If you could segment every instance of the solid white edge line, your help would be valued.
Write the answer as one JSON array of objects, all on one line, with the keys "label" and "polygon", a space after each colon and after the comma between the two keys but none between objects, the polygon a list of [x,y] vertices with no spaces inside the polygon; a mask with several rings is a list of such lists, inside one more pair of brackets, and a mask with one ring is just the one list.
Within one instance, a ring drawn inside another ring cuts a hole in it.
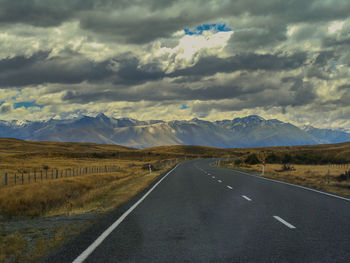
[{"label": "solid white edge line", "polygon": [[232,189],[234,189],[232,187],[227,185],[227,188]]},{"label": "solid white edge line", "polygon": [[253,200],[248,197],[244,195],[241,196],[248,201],[252,201]]},{"label": "solid white edge line", "polygon": [[158,186],[170,173],[176,169],[179,164],[178,164],[171,170],[162,178],[144,195],[119,218],[109,227],[85,250],[72,262],[75,263],[79,263],[84,262],[84,261],[111,233],[113,231],[117,228],[119,224],[123,222],[123,221],[140,203]]},{"label": "solid white edge line", "polygon": [[300,188],[306,190],[312,191],[317,193],[329,196],[347,201],[349,201],[350,203],[350,199],[340,196],[328,193],[314,189],[298,185],[286,182],[276,180],[264,177],[259,176],[252,174],[247,173],[236,170],[232,170],[234,171],[243,174],[247,175],[261,179],[271,181],[277,183],[284,184]]},{"label": "solid white edge line", "polygon": [[291,229],[295,229],[296,227],[286,221],[280,217],[278,216],[273,216],[274,218],[286,226]]}]

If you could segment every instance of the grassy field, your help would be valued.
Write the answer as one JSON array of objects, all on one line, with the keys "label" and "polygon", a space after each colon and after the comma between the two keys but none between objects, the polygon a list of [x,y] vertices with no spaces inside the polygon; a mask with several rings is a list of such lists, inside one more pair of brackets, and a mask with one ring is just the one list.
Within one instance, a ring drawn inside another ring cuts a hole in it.
[{"label": "grassy field", "polygon": [[335,163],[350,163],[350,142],[345,143],[331,144],[318,145],[296,146],[270,147],[244,148],[237,149],[235,150],[241,155],[246,155],[254,153],[258,156],[260,160],[266,159],[269,154],[273,153],[281,157],[285,154],[289,154],[295,157],[300,155],[300,162],[304,161],[306,165],[307,164],[313,163],[317,164],[324,163],[322,164]]},{"label": "grassy field", "polygon": [[[326,145],[286,147],[245,148],[235,149],[219,149],[210,147],[194,146],[171,146],[157,147],[139,150],[115,145],[102,145],[90,143],[66,143],[26,141],[0,138],[0,262],[34,262],[53,249],[76,235],[100,216],[106,212],[116,208],[144,189],[151,183],[177,163],[185,159],[218,157],[223,158],[239,158],[244,161],[238,166],[232,161],[221,162],[221,166],[246,170],[257,173],[261,171],[261,162],[273,154],[277,156],[277,163],[267,163],[265,167],[265,176],[327,191],[346,196],[350,196],[350,181],[338,181],[339,175],[349,168],[345,165],[325,165],[324,162],[345,163],[350,163],[350,143]],[[4,186],[2,177],[5,172],[12,174],[17,173],[58,169],[63,171],[67,169],[78,169],[82,167],[103,167],[108,166],[118,167],[114,172],[102,172],[35,182],[19,185]],[[286,154],[290,155],[290,160],[298,162],[312,161],[313,165],[302,163],[288,163],[293,169],[286,171],[282,169]],[[257,157],[258,164],[248,164],[244,162],[248,156],[253,154]],[[153,173],[149,174],[148,164],[152,165]]]},{"label": "grassy field", "polygon": [[319,145],[310,146],[276,147],[250,148],[240,149],[240,161],[222,161],[220,166],[254,172],[256,174],[261,174],[262,168],[262,163],[265,159],[265,172],[264,176],[270,178],[284,181],[309,187],[345,196],[350,196],[350,181],[345,174],[350,172],[350,143],[339,143],[341,144]]},{"label": "grassy field", "polygon": [[[0,218],[1,222],[0,233],[0,262],[34,262],[54,248],[81,231],[102,214],[118,207],[144,189],[166,171],[182,160],[200,157],[234,157],[236,153],[232,150],[217,149],[208,147],[178,146],[160,147],[140,150],[113,145],[103,145],[88,143],[71,143],[37,142],[1,138],[0,143]],[[26,172],[26,176],[30,172],[57,169],[61,171],[83,167],[103,167],[112,166],[119,168],[113,172],[92,173],[78,176],[39,181],[34,183],[33,180],[22,185],[10,185],[4,186],[2,177],[5,172],[10,174]],[[152,167],[152,174],[149,173],[148,164]],[[85,219],[77,221],[77,217]],[[63,224],[56,224],[61,220]],[[53,218],[55,223],[51,224]]]}]

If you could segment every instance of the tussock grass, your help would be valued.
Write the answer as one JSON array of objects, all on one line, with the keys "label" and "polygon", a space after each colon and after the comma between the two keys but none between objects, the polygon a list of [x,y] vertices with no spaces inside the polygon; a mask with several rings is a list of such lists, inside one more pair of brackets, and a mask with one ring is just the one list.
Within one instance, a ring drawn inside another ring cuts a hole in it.
[{"label": "tussock grass", "polygon": [[[264,177],[275,179],[287,182],[317,189],[341,195],[350,197],[350,181],[344,181],[340,182],[338,179],[339,175],[343,173],[349,169],[350,165],[310,165],[290,164],[294,169],[286,171],[283,170],[283,164],[266,164]],[[235,169],[239,169],[253,172],[261,175],[262,168],[262,164],[254,165],[235,165],[234,162],[221,162],[221,166]]]},{"label": "tussock grass", "polygon": [[[154,180],[162,170],[155,172],[150,175],[141,168],[141,164],[119,172],[98,174],[92,174],[66,178],[62,178],[40,182],[34,184],[20,185],[2,188],[0,192],[0,207],[2,211],[2,215],[6,217],[23,216],[41,216],[58,214],[63,213],[70,213],[75,211],[84,212],[100,209],[105,206],[104,203],[111,199],[109,195],[112,191],[117,191],[119,186],[129,185],[127,198],[137,193],[140,188],[146,187],[150,180]],[[133,185],[137,182],[139,189]]]}]

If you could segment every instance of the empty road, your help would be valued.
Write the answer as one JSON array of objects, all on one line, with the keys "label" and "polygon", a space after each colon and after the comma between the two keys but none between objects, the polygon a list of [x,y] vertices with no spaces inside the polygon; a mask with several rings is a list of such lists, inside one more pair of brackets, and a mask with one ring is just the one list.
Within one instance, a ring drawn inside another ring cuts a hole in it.
[{"label": "empty road", "polygon": [[182,163],[169,173],[161,178],[145,191],[119,209],[112,212],[49,258],[47,262],[172,262],[350,262],[350,200],[339,198],[294,186],[244,174],[240,172],[211,166],[212,160],[194,160]]}]

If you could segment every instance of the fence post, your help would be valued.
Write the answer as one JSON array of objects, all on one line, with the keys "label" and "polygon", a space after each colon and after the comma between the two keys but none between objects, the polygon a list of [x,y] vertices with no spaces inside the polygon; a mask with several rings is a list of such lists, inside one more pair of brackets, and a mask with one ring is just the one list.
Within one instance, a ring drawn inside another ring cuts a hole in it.
[{"label": "fence post", "polygon": [[24,175],[22,171],[21,177],[22,181],[22,186],[24,183]]},{"label": "fence post", "polygon": [[56,179],[58,179],[58,169],[56,169]]},{"label": "fence post", "polygon": [[4,173],[4,184],[7,185],[8,183],[7,173]]},{"label": "fence post", "polygon": [[42,171],[43,170],[40,170],[40,174],[41,182],[43,180]]},{"label": "fence post", "polygon": [[28,182],[29,184],[31,179],[30,176],[30,170],[28,173]]},{"label": "fence post", "polygon": [[34,182],[36,182],[36,170],[34,168]]},{"label": "fence post", "polygon": [[15,172],[14,177],[15,186],[17,183],[17,177]]}]

